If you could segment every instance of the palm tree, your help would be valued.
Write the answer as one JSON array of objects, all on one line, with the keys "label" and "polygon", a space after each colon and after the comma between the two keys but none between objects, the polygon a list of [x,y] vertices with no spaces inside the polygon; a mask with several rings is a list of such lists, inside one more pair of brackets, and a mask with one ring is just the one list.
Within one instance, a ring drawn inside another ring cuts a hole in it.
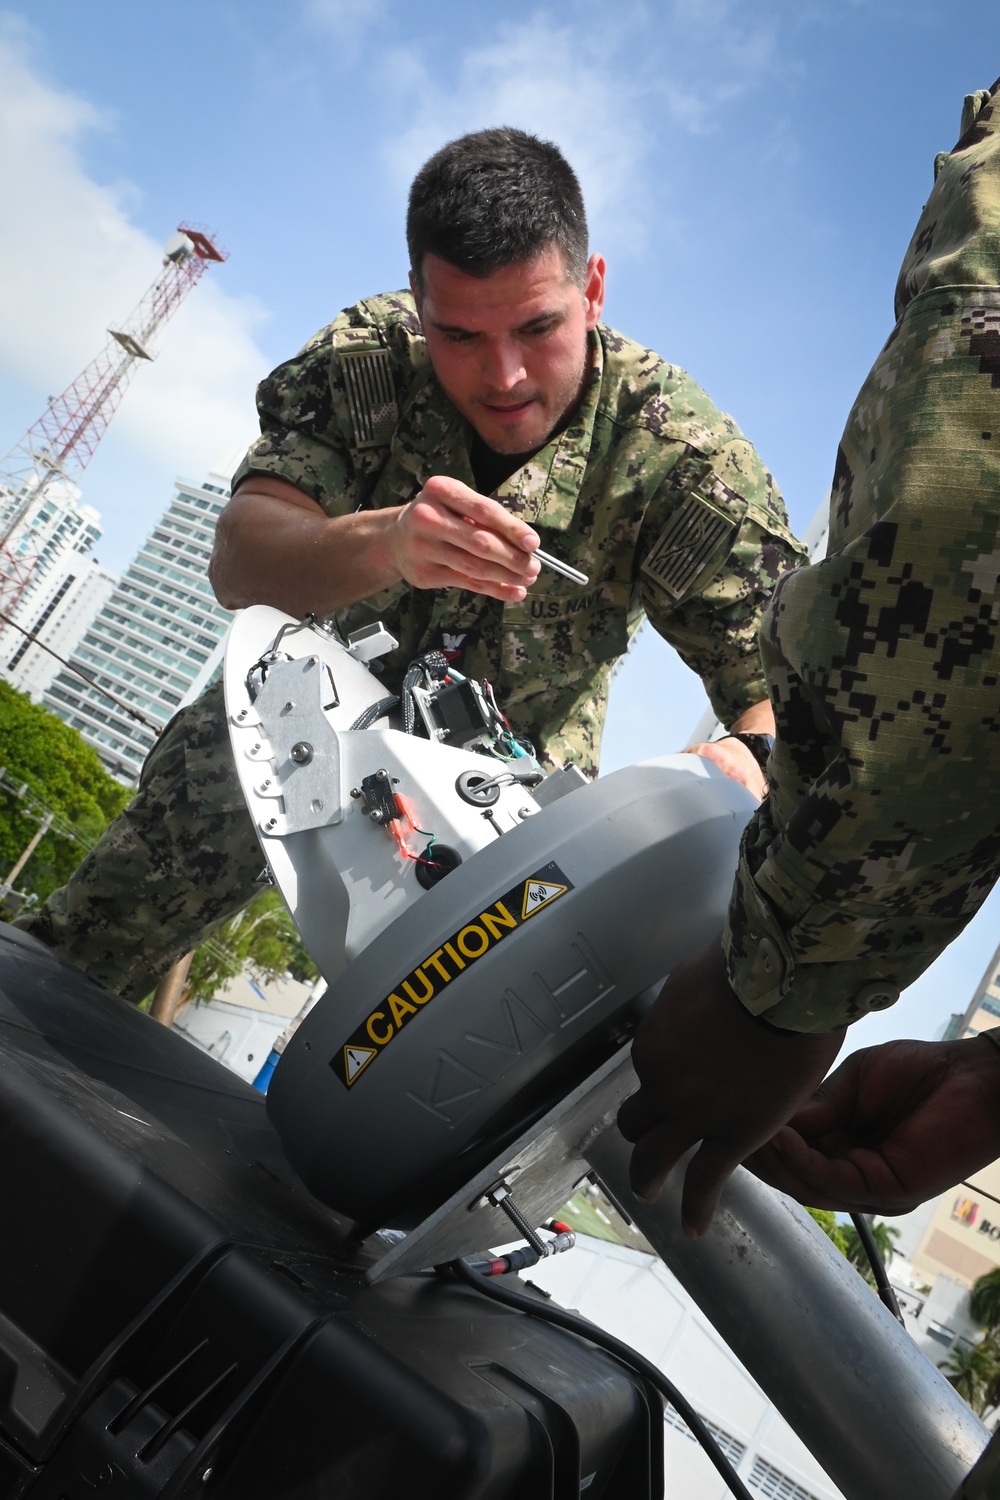
[{"label": "palm tree", "polygon": [[983,1416],[995,1402],[1000,1375],[997,1344],[989,1333],[983,1341],[975,1346],[962,1341],[952,1349],[947,1360],[941,1368],[949,1382],[979,1416]]},{"label": "palm tree", "polygon": [[990,1331],[1000,1328],[1000,1266],[976,1279],[970,1295],[970,1311],[975,1321]]},{"label": "palm tree", "polygon": [[[876,1285],[875,1278],[859,1234],[852,1224],[840,1226],[844,1241],[844,1254],[873,1289]],[[884,1264],[888,1268],[895,1254],[894,1242],[899,1236],[900,1230],[881,1221],[871,1221],[870,1226],[875,1243]]]}]

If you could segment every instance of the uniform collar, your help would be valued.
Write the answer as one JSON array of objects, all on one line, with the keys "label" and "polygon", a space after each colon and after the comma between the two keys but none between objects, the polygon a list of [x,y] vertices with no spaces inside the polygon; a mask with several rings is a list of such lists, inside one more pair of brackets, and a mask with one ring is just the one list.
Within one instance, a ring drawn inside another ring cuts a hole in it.
[{"label": "uniform collar", "polygon": [[567,427],[502,484],[497,491],[497,498],[527,522],[558,530],[566,530],[574,517],[592,443],[595,420],[599,405],[604,369],[604,352],[601,339],[596,332],[590,336],[591,364],[580,406]]}]

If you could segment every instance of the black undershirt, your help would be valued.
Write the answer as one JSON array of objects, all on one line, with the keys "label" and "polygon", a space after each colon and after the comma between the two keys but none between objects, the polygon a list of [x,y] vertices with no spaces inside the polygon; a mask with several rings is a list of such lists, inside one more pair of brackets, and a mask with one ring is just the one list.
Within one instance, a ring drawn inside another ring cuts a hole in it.
[{"label": "black undershirt", "polygon": [[539,449],[520,454],[499,453],[488,447],[478,434],[474,433],[470,453],[470,461],[475,481],[477,492],[485,496],[492,496],[500,485],[527,462]]}]

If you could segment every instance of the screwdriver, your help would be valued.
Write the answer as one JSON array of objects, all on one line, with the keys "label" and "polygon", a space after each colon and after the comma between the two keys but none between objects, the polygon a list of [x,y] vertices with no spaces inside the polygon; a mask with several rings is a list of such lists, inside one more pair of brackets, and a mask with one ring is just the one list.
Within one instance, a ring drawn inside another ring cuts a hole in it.
[{"label": "screwdriver", "polygon": [[540,549],[536,549],[532,554],[541,564],[572,581],[582,586],[586,586],[590,581],[587,575],[550,555]]}]

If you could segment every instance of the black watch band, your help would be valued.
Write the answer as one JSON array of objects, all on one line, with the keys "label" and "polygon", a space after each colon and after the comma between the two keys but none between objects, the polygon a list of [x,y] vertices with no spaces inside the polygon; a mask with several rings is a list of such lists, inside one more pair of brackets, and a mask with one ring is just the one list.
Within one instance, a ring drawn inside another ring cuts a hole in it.
[{"label": "black watch band", "polygon": [[766,773],[767,763],[775,742],[775,738],[772,734],[752,732],[731,732],[723,738],[732,738],[738,740],[747,747],[762,771]]}]

